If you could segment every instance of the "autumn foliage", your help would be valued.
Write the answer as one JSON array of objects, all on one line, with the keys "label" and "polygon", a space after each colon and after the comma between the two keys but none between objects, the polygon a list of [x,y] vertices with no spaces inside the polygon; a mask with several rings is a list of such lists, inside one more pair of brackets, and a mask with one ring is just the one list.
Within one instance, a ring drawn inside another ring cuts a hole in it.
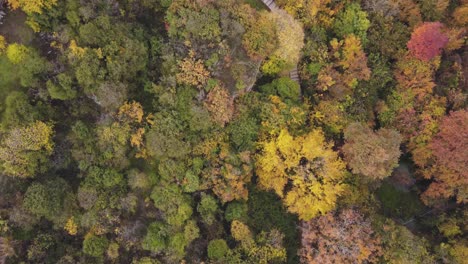
[{"label": "autumn foliage", "polygon": [[[326,142],[322,131],[318,130],[313,130],[304,136],[296,137],[291,136],[287,130],[282,130],[278,136],[270,140],[261,143],[262,149],[262,153],[257,156],[257,167],[258,183],[262,189],[275,191],[283,200],[289,211],[298,214],[300,219],[308,220],[318,215],[323,214],[335,208],[335,203],[338,197],[343,192],[342,182],[344,175],[344,163],[338,158],[337,153],[331,149],[331,145]],[[291,184],[291,188],[286,188],[287,184]]]},{"label": "autumn foliage", "polygon": [[365,218],[360,212],[350,209],[346,209],[341,212],[333,213],[332,212],[314,219],[308,222],[304,222],[301,227],[302,231],[302,247],[300,251],[301,263],[319,264],[326,263],[375,263],[381,254],[382,249],[380,245],[380,240],[372,229],[370,220]]},{"label": "autumn foliage", "polygon": [[430,203],[435,198],[442,198],[446,199],[452,197],[456,197],[458,202],[468,202],[468,137],[467,133],[468,129],[468,111],[464,110],[453,112],[442,120],[439,132],[429,144],[429,148],[432,153],[432,158],[433,162],[428,170],[425,171],[425,176],[434,180],[423,195],[423,201]]},{"label": "autumn foliage", "polygon": [[448,38],[443,32],[443,25],[439,22],[426,22],[415,29],[412,34],[410,40],[407,45],[410,52],[413,56],[424,61],[428,61],[437,56],[441,54],[442,49],[448,42]]},{"label": "autumn foliage", "polygon": [[349,125],[345,131],[345,137],[346,143],[343,149],[345,155],[345,159],[348,163],[354,173],[360,174],[373,179],[382,179],[390,175],[392,171],[398,164],[398,159],[401,153],[399,149],[401,140],[401,137],[397,131],[383,128],[376,132],[372,131],[372,129],[365,125],[360,123],[354,123]]}]

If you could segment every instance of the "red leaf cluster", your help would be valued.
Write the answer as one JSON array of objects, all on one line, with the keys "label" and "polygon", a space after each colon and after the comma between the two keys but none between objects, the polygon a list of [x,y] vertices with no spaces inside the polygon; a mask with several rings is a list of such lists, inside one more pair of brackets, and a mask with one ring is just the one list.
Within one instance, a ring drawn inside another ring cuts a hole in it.
[{"label": "red leaf cluster", "polygon": [[406,44],[409,50],[412,55],[417,58],[424,61],[428,61],[441,53],[441,49],[445,47],[449,40],[447,36],[442,32],[443,26],[440,22],[426,22],[421,25],[414,30],[411,36],[410,41]]}]

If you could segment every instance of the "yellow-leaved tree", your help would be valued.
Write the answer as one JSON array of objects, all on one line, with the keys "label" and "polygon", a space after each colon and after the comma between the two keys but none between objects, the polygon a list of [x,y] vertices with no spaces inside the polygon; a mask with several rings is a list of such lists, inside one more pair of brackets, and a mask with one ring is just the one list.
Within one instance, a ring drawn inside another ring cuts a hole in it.
[{"label": "yellow-leaved tree", "polygon": [[37,121],[26,127],[14,128],[8,132],[0,145],[0,162],[3,169],[3,174],[25,178],[35,176],[35,174],[44,172],[48,161],[48,157],[52,154],[54,144],[53,143],[53,138],[54,132],[52,126],[41,121]]},{"label": "yellow-leaved tree", "polygon": [[286,129],[283,129],[278,136],[260,143],[262,150],[260,154],[256,156],[256,171],[259,178],[258,183],[260,187],[266,190],[273,190],[280,196],[290,212],[298,214],[299,218],[307,221],[314,217],[327,212],[335,208],[335,204],[338,197],[344,190],[343,181],[345,174],[345,165],[338,156],[332,149],[332,145],[326,142],[322,130],[314,130],[303,136],[292,137]]},{"label": "yellow-leaved tree", "polygon": [[11,9],[16,10],[14,9],[21,8],[25,13],[30,14],[37,13],[41,14],[44,9],[49,9],[56,5],[57,1],[58,0],[8,0],[8,3]]}]

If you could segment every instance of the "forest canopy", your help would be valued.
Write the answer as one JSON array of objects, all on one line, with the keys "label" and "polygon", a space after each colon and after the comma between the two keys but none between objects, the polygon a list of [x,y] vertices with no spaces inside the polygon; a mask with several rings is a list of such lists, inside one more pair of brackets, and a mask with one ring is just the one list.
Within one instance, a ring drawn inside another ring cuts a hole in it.
[{"label": "forest canopy", "polygon": [[180,263],[241,264],[350,263],[466,263],[468,252],[468,111],[468,0],[200,0],[0,0],[0,264],[21,263],[93,264],[104,263],[141,264]]}]

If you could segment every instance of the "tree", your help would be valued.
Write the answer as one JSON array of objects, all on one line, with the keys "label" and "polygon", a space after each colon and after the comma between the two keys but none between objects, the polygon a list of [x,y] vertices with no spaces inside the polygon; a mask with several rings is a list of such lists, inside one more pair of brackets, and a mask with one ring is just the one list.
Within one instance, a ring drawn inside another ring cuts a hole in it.
[{"label": "tree", "polygon": [[212,6],[207,4],[207,2],[204,4],[187,0],[177,0],[172,2],[167,13],[168,29],[169,35],[173,37],[180,37],[182,40],[193,39],[209,41],[213,41],[219,38],[221,34],[220,19],[220,12]]},{"label": "tree", "polygon": [[374,227],[378,227],[375,229],[381,240],[383,249],[382,253],[383,261],[393,264],[406,263],[415,263],[428,264],[436,262],[429,252],[429,243],[424,237],[420,237],[414,234],[404,226],[396,224],[393,220],[379,216],[378,215]]},{"label": "tree", "polygon": [[239,243],[234,250],[233,254],[229,254],[227,263],[238,263],[243,260],[248,263],[259,263],[263,264],[272,263],[284,263],[286,259],[286,251],[282,245],[283,237],[285,236],[275,229],[269,232],[263,232],[255,237],[252,233],[247,225],[239,221],[235,220],[231,223],[231,236]]},{"label": "tree", "polygon": [[58,218],[64,210],[63,206],[65,194],[68,185],[65,181],[60,178],[55,179],[57,180],[49,181],[45,182],[44,184],[40,183],[34,183],[29,186],[24,196],[23,203],[23,207],[30,212],[40,217],[44,217],[49,220],[53,220]]},{"label": "tree", "polygon": [[408,48],[412,56],[424,61],[428,61],[436,56],[440,55],[442,50],[448,42],[448,37],[442,32],[444,25],[439,22],[427,22],[415,28],[407,45]]},{"label": "tree", "polygon": [[126,85],[122,83],[116,83],[106,82],[99,85],[93,94],[91,95],[95,102],[102,107],[105,111],[109,112],[113,112],[117,110],[121,106],[122,106],[124,102],[127,97],[127,91],[128,89]]},{"label": "tree", "polygon": [[2,142],[0,149],[0,160],[1,160],[4,172],[9,175],[25,178],[35,176],[36,173],[40,173],[45,171],[48,157],[52,154],[53,148],[52,138],[54,133],[52,126],[37,120],[36,122],[28,126],[11,129]]},{"label": "tree", "polygon": [[272,83],[261,86],[260,89],[262,92],[268,95],[276,95],[283,99],[284,101],[288,101],[297,102],[300,96],[300,85],[296,82],[287,77],[283,77],[278,79],[274,79]]},{"label": "tree", "polygon": [[55,83],[51,80],[47,81],[46,85],[51,98],[56,99],[63,100],[67,100],[75,98],[77,94],[77,92],[73,86],[73,81],[72,77],[64,73],[60,73],[62,74],[57,75],[57,83]]},{"label": "tree", "polygon": [[227,245],[226,241],[223,239],[217,239],[210,241],[208,245],[208,257],[212,260],[222,260],[228,252],[229,251],[229,247]]},{"label": "tree", "polygon": [[428,168],[423,171],[425,178],[433,180],[428,189],[424,192],[422,197],[424,202],[430,204],[437,201],[438,198],[447,199],[451,197],[456,197],[458,203],[464,203],[468,201],[468,165],[466,161],[468,160],[468,154],[466,150],[468,146],[468,138],[465,133],[468,129],[468,111],[464,110],[451,112],[449,116],[444,117],[440,125],[439,131],[436,135],[430,142],[428,147],[432,154]]},{"label": "tree", "polygon": [[222,86],[217,85],[209,92],[204,105],[211,115],[213,120],[214,121],[223,127],[231,120],[234,111],[233,107],[233,103],[227,90],[227,89]]},{"label": "tree", "polygon": [[5,37],[1,35],[0,36],[0,55],[3,54],[3,53],[7,47],[7,43]]},{"label": "tree", "polygon": [[323,92],[329,91],[332,96],[337,99],[342,100],[346,95],[350,95],[359,82],[363,80],[369,80],[372,71],[368,68],[367,61],[367,57],[362,47],[360,39],[353,34],[351,34],[346,36],[344,40],[339,41],[333,38],[330,42],[330,46],[329,57],[333,60],[318,72],[318,89]]},{"label": "tree", "polygon": [[243,37],[242,43],[247,52],[250,57],[254,59],[258,57],[264,58],[270,55],[277,47],[277,43],[278,41],[276,35],[275,27],[271,26],[274,22],[271,13],[261,12],[257,20],[247,30]]},{"label": "tree", "polygon": [[[277,34],[278,46],[269,59],[265,64],[269,68],[277,68],[276,70],[269,72],[273,74],[279,73],[281,70],[293,68],[299,61],[301,56],[301,51],[304,45],[304,33],[301,24],[295,20],[291,15],[282,10],[280,10],[272,14],[274,20],[277,28],[276,30]],[[270,65],[269,64],[272,63],[276,66]]]},{"label": "tree", "polygon": [[367,31],[370,25],[370,22],[367,17],[367,13],[364,11],[362,11],[360,5],[356,3],[349,4],[343,9],[338,13],[333,25],[333,29],[336,35],[340,38],[344,38],[347,36],[352,34],[356,36],[360,39],[362,43],[367,44]]},{"label": "tree", "polygon": [[108,248],[109,242],[107,238],[98,236],[91,234],[87,234],[83,242],[83,251],[84,253],[94,257],[102,257],[105,252]]},{"label": "tree", "polygon": [[178,63],[179,69],[179,73],[176,74],[176,78],[178,83],[183,84],[194,86],[200,89],[205,86],[210,76],[210,72],[206,69],[202,60],[195,58],[195,51],[191,50],[188,57],[184,58],[183,60]]},{"label": "tree", "polygon": [[360,212],[351,209],[347,209],[336,213],[331,212],[323,216],[318,217],[308,222],[303,222],[301,226],[302,232],[302,247],[299,253],[301,258],[301,263],[374,263],[378,260],[382,253],[379,236],[373,231],[370,220],[365,218]]},{"label": "tree", "polygon": [[47,9],[51,9],[53,6],[57,4],[57,0],[8,0],[8,3],[11,9],[14,10],[18,8],[20,8],[26,13],[30,15],[34,13],[42,14],[43,11]]},{"label": "tree", "polygon": [[[344,164],[338,157],[337,153],[332,150],[330,144],[326,143],[322,131],[318,130],[314,130],[303,136],[293,138],[287,130],[282,130],[278,136],[260,143],[262,151],[256,158],[256,171],[259,178],[258,181],[259,187],[268,190],[273,190],[280,196],[290,212],[298,214],[300,219],[308,220],[318,215],[323,214],[335,208],[335,204],[338,197],[343,191],[342,181],[344,177]],[[291,186],[286,188],[287,184]]]},{"label": "tree", "polygon": [[34,106],[30,104],[28,96],[24,93],[20,91],[11,91],[5,99],[4,106],[4,111],[2,117],[2,125],[5,130],[12,127],[16,127],[20,126],[24,124],[32,123],[40,117],[41,115],[37,106]]},{"label": "tree", "polygon": [[24,61],[29,55],[29,49],[25,46],[20,44],[14,43],[9,45],[8,46],[6,52],[7,58],[14,64],[18,64]]},{"label": "tree", "polygon": [[200,203],[197,208],[197,210],[200,214],[201,217],[206,224],[211,225],[216,219],[216,214],[218,210],[218,206],[217,202],[215,198],[209,195],[207,195],[203,193],[201,199]]},{"label": "tree", "polygon": [[219,138],[214,137],[209,139],[197,146],[194,154],[203,155],[209,161],[208,165],[202,172],[203,185],[211,189],[223,203],[238,199],[248,199],[248,194],[247,183],[249,183],[251,179],[253,171],[253,163],[250,152],[246,151],[239,153],[237,153],[230,149],[228,144],[223,142],[219,143]]},{"label": "tree", "polygon": [[348,126],[344,132],[345,143],[343,150],[345,156],[345,160],[351,168],[354,173],[363,175],[372,179],[382,179],[389,176],[394,168],[398,166],[398,159],[401,153],[400,150],[401,137],[397,131],[383,128],[376,132],[372,131],[368,126],[361,123],[353,123]]}]

